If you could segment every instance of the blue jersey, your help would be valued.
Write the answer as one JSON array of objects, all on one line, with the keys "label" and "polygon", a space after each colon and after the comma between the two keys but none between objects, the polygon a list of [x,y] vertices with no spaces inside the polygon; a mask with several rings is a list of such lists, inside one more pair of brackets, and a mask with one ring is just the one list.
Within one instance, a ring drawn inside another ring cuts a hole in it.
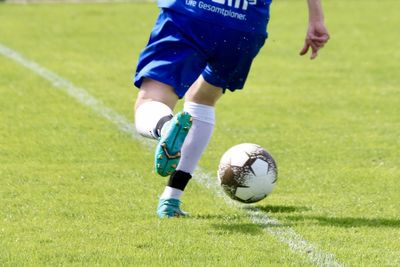
[{"label": "blue jersey", "polygon": [[161,8],[171,9],[175,11],[195,18],[226,27],[242,31],[256,33],[265,34],[267,30],[267,26],[269,19],[269,7],[272,0],[158,0],[158,6]]}]

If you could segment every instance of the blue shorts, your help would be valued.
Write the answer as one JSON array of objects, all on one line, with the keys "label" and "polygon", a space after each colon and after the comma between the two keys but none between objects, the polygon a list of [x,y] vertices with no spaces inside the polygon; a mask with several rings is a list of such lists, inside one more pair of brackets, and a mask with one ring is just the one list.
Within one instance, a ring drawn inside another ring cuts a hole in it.
[{"label": "blue shorts", "polygon": [[254,34],[223,27],[192,18],[167,9],[162,9],[154,27],[147,45],[140,55],[134,79],[134,83],[139,89],[144,78],[147,77],[172,86],[179,98],[183,97],[189,88],[200,75],[212,85],[233,91],[237,89],[242,89],[245,82],[253,60],[266,40],[267,34]]}]

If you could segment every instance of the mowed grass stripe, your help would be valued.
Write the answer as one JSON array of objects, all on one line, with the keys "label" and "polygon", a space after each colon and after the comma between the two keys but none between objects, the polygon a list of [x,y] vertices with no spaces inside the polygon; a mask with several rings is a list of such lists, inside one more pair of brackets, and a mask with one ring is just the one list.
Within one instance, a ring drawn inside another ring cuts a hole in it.
[{"label": "mowed grass stripe", "polygon": [[[133,125],[123,116],[102,104],[99,100],[92,96],[85,90],[76,86],[71,82],[34,62],[26,58],[17,52],[1,44],[0,45],[0,54],[12,60],[29,69],[38,75],[51,82],[54,87],[62,90],[82,104],[90,108],[96,113],[115,124],[120,130],[128,134],[133,138],[138,139],[138,137],[135,133]],[[281,225],[279,221],[269,217],[260,210],[256,208],[246,210],[253,223],[257,224],[267,229],[270,234],[277,237],[279,241],[288,245],[294,251],[304,257],[308,257],[311,262],[319,266],[342,266],[342,264],[336,260],[333,254],[325,252],[308,243],[304,238],[289,227],[276,227]],[[203,179],[198,179],[201,183],[217,192],[221,195],[218,187],[214,186],[210,186],[211,177],[203,170],[199,169],[195,176]],[[229,201],[225,198],[229,204],[234,202]],[[143,142],[143,139],[139,139]]]}]

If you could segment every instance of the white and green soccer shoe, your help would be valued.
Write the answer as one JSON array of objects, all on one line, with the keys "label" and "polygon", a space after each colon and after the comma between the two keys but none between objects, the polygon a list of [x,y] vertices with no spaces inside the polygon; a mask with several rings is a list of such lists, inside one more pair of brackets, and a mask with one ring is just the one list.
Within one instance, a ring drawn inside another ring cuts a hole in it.
[{"label": "white and green soccer shoe", "polygon": [[185,212],[180,209],[181,200],[170,198],[168,199],[160,199],[159,202],[157,209],[157,215],[161,218],[184,217],[188,216],[188,213]]},{"label": "white and green soccer shoe", "polygon": [[159,175],[163,176],[167,176],[173,173],[177,166],[181,157],[181,149],[184,141],[192,125],[192,118],[190,114],[186,112],[180,112],[174,116],[166,127],[169,127],[166,132],[161,138],[156,148],[155,153],[155,170]]}]

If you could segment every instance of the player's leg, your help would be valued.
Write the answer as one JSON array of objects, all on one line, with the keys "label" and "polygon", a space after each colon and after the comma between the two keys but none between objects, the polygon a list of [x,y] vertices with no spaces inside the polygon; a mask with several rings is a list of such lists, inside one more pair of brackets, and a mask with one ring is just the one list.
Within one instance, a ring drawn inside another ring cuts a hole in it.
[{"label": "player's leg", "polygon": [[161,135],[161,131],[165,123],[171,119],[173,115],[173,110],[178,100],[178,96],[175,94],[174,89],[170,86],[152,79],[146,78],[142,81],[135,105],[135,125],[138,133],[148,138],[159,139]]},{"label": "player's leg", "polygon": [[211,137],[215,123],[215,106],[219,98],[222,96],[223,92],[222,88],[213,85],[209,83],[201,76],[200,76],[186,94],[184,106],[184,111],[190,113],[193,119],[193,125],[182,147],[182,156],[177,169],[191,174],[193,173],[201,156]]},{"label": "player's leg", "polygon": [[[210,58],[207,66],[204,70],[202,74],[192,86],[186,94],[184,110],[191,114],[193,118],[193,124],[183,144],[181,151],[181,159],[177,168],[170,178],[164,192],[161,197],[158,211],[159,217],[168,216],[177,216],[163,213],[166,209],[163,201],[168,199],[173,201],[179,211],[180,198],[196,167],[200,158],[210,139],[214,128],[215,120],[215,112],[214,107],[217,101],[221,96],[223,92],[222,88],[233,90],[243,88],[245,82],[253,59],[265,41],[265,35],[255,35],[244,33],[234,32],[228,33],[228,29],[220,30],[219,34],[215,34],[215,36],[222,36],[230,41],[224,42],[217,42],[216,53]],[[237,44],[238,49],[233,51],[230,48],[233,44]],[[213,43],[209,43],[211,48]]]},{"label": "player's leg", "polygon": [[175,172],[170,177],[163,193],[161,196],[157,212],[160,217],[168,217],[183,216],[186,214],[180,210],[180,198],[188,183],[191,178],[200,158],[204,151],[211,137],[214,128],[215,120],[215,105],[217,101],[222,95],[222,88],[216,87],[205,81],[201,75],[190,88],[185,97],[184,112],[188,112],[192,117],[192,126],[183,144],[181,151],[181,158]]},{"label": "player's leg", "polygon": [[135,122],[137,131],[143,136],[159,140],[155,153],[155,171],[162,176],[166,176],[172,174],[179,162],[182,145],[187,135],[191,125],[191,116],[186,112],[181,112],[173,116],[173,110],[179,98],[172,87],[163,83],[147,78],[142,82],[136,103]]}]

